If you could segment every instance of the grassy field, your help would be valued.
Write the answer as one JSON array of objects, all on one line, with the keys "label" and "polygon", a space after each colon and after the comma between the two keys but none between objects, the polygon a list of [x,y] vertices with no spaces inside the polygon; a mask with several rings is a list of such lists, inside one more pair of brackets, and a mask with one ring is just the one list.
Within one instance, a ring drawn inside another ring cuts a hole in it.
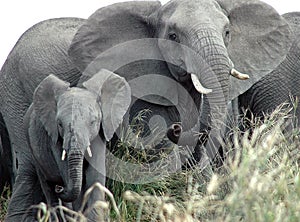
[{"label": "grassy field", "polygon": [[[185,170],[162,178],[157,182],[141,185],[135,185],[112,181],[108,181],[108,186],[114,197],[107,195],[107,202],[98,202],[96,206],[104,212],[103,221],[184,221],[188,222],[197,221],[260,221],[264,222],[273,221],[300,221],[300,184],[299,167],[300,153],[299,132],[296,126],[287,128],[285,123],[291,118],[284,109],[279,109],[262,121],[251,121],[254,127],[250,137],[248,132],[244,133],[234,130],[233,142],[226,145],[226,158],[221,167],[213,168]],[[47,222],[49,214],[54,209],[47,210],[44,205],[39,205],[40,213],[40,221]],[[65,215],[71,215],[78,218],[74,221],[86,221],[82,213],[67,212],[67,209],[60,207],[60,211],[65,211]],[[3,220],[7,203],[7,198],[1,198],[1,210],[0,221]]]}]

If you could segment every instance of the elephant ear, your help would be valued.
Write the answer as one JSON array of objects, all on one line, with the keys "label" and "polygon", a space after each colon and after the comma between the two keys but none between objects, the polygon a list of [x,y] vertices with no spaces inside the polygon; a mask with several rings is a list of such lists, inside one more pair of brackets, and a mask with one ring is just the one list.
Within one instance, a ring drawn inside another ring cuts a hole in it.
[{"label": "elephant ear", "polygon": [[130,105],[131,101],[131,90],[129,85],[125,79],[114,73],[104,69],[102,69],[90,79],[82,84],[83,86],[90,91],[95,92],[98,96],[100,101],[100,105],[102,112],[102,126],[105,138],[108,142],[110,140],[122,121],[122,120]]},{"label": "elephant ear", "polygon": [[300,12],[292,12],[284,14],[281,16],[287,21],[291,28],[293,32],[295,37],[299,37],[300,35]]},{"label": "elephant ear", "polygon": [[[156,21],[153,17],[161,6],[160,1],[132,1],[128,2],[118,3],[99,9],[86,20],[85,24],[81,26],[75,35],[68,51],[69,55],[78,68],[83,74],[79,82],[79,85],[90,78],[102,68],[116,72],[125,78],[128,82],[139,77],[150,74],[158,74],[172,78],[160,52],[157,45],[157,40],[153,38],[155,34]],[[174,81],[165,82],[164,91],[159,96],[151,95],[144,95],[141,99],[148,102],[161,105],[168,106],[178,103],[178,95]]]},{"label": "elephant ear", "polygon": [[228,45],[228,52],[230,57],[233,62],[236,69],[250,75],[250,79],[246,81],[240,81],[234,78],[231,78],[231,99],[234,98],[247,90],[256,82],[265,75],[269,73],[279,65],[285,58],[292,43],[292,34],[289,26],[285,20],[269,5],[261,1],[255,0],[217,0],[227,14],[230,21],[231,40]]},{"label": "elephant ear", "polygon": [[[121,43],[128,41],[137,39],[150,38],[153,36],[152,30],[148,23],[149,23],[148,19],[149,15],[156,11],[161,5],[159,1],[133,1],[131,2],[118,3],[100,9],[98,10],[88,18],[85,24],[80,27],[75,36],[72,42],[68,52],[69,55],[80,70],[83,72],[90,63],[99,55],[105,51]],[[107,69],[109,67],[101,67]]]},{"label": "elephant ear", "polygon": [[58,133],[56,122],[57,102],[57,98],[68,89],[70,84],[61,80],[54,75],[50,75],[44,79],[38,86],[35,90],[33,96],[33,104],[34,110],[37,116],[40,120],[48,134],[52,139],[53,143],[57,143]]}]

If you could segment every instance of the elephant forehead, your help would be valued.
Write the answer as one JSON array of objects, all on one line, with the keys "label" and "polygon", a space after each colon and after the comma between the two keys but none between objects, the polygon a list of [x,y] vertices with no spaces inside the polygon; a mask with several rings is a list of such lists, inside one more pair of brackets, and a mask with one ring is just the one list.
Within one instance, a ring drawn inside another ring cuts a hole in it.
[{"label": "elephant forehead", "polygon": [[95,94],[86,90],[80,89],[71,89],[66,92],[59,97],[57,105],[57,109],[58,113],[61,112],[67,112],[67,113],[71,111],[78,114],[81,113],[86,113],[94,112],[99,110],[99,106],[97,102],[97,98]]},{"label": "elephant forehead", "polygon": [[220,6],[216,1],[210,0],[192,0],[194,1],[186,0],[177,0],[173,1],[170,1],[170,5],[166,7],[167,11],[171,11],[167,8],[172,8],[172,7],[176,8],[169,17],[168,22],[172,24],[173,22],[177,27],[182,28],[188,26],[186,25],[191,23],[189,22],[193,20],[193,24],[214,24],[218,26],[224,26],[224,22],[225,23],[229,21],[223,12]]},{"label": "elephant forehead", "polygon": [[93,93],[83,89],[77,88],[72,88],[68,90],[60,96],[58,101],[58,105],[67,104],[84,104],[86,105],[91,104],[95,104],[97,101],[97,96]]}]

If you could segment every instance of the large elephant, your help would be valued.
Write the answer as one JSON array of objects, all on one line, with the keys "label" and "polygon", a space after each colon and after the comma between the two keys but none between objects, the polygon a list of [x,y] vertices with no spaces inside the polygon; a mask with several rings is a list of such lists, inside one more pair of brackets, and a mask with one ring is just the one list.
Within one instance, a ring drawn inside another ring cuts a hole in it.
[{"label": "large elephant", "polygon": [[[105,161],[106,141],[110,140],[120,123],[130,104],[131,96],[130,87],[124,78],[106,70],[102,70],[83,84],[84,88],[69,87],[69,83],[65,82],[54,76],[50,75],[41,82],[36,89],[33,96],[33,101],[24,118],[24,125],[32,155],[28,155],[22,160],[26,166],[19,169],[20,175],[15,184],[22,185],[22,189],[15,190],[8,209],[7,221],[16,221],[16,215],[19,214],[30,221],[34,219],[23,212],[31,206],[40,202],[35,202],[38,191],[33,195],[27,192],[33,190],[40,184],[48,205],[53,206],[58,203],[58,198],[65,202],[73,202],[74,209],[78,210],[81,205],[83,195],[87,189],[97,182],[105,185]],[[95,190],[89,199],[87,207],[91,207],[97,200],[104,200],[100,191]],[[98,221],[99,216],[95,210],[86,215],[90,221]]]},{"label": "large elephant", "polygon": [[[36,203],[42,200],[41,192],[39,184],[34,184],[37,181],[36,173],[31,170],[35,167],[32,162],[26,160],[31,159],[30,150],[26,141],[25,132],[23,126],[23,119],[28,108],[32,102],[33,92],[40,82],[49,75],[53,73],[60,78],[68,82],[73,86],[77,84],[79,78],[81,73],[74,65],[67,55],[67,50],[75,33],[83,23],[84,19],[72,18],[64,18],[60,19],[55,19],[42,22],[34,26],[24,33],[10,53],[1,70],[0,77],[0,88],[1,94],[0,98],[1,104],[0,110],[3,118],[1,133],[7,131],[9,138],[1,135],[2,139],[7,138],[10,142],[10,146],[6,146],[2,141],[4,151],[11,148],[11,152],[3,152],[0,157],[8,162],[5,171],[11,172],[12,182],[17,181],[13,186],[13,193],[22,192],[31,196],[33,189],[38,195],[33,195],[32,201],[23,197],[17,204],[13,197],[10,202],[9,208],[14,209],[17,213],[10,218],[5,219],[8,221],[21,221],[23,215],[25,210],[24,206],[31,205],[33,200]],[[18,182],[29,177],[33,179],[27,182],[34,185],[34,189],[30,186],[22,186],[25,184]],[[17,169],[23,169],[25,172],[28,168],[26,175],[17,175]],[[4,179],[3,175],[0,176]]]},{"label": "large elephant", "polygon": [[289,103],[290,107],[297,106],[292,111],[292,113],[298,120],[294,122],[295,126],[299,126],[300,120],[300,111],[298,107],[298,103],[295,99],[300,97],[300,63],[299,59],[300,53],[300,12],[285,13],[283,16],[289,24],[293,32],[295,39],[285,60],[269,74],[264,77],[238,98],[240,111],[243,112],[247,110],[247,115],[248,119],[252,119],[250,115],[254,115],[256,117],[263,118],[263,116],[272,112],[280,105],[284,103]]},{"label": "large elephant", "polygon": [[[22,125],[23,125],[23,118],[27,109],[32,101],[32,96],[35,89],[41,81],[49,75],[53,73],[60,78],[68,82],[73,86],[77,84],[79,78],[81,73],[74,65],[67,55],[67,50],[75,33],[83,23],[84,19],[72,18],[63,18],[45,21],[37,24],[25,32],[20,38],[10,53],[1,70],[0,75],[0,88],[1,94],[0,98],[1,104],[0,110],[3,118],[3,126],[7,129],[11,143],[13,164],[12,165],[12,177],[16,179],[17,169],[21,162],[16,160],[18,155],[28,151],[28,148],[24,142],[26,140]],[[7,159],[10,157],[4,157]]]},{"label": "large elephant", "polygon": [[[91,76],[101,67],[114,71],[125,78],[132,87],[133,95],[135,95],[135,88],[142,90],[149,84],[156,89],[153,85],[160,84],[161,78],[145,79],[143,86],[139,88],[132,82],[140,77],[155,73],[171,79],[163,87],[172,92],[172,99],[171,104],[150,95],[142,98],[143,93],[139,94],[141,98],[134,103],[130,113],[134,116],[137,110],[145,107],[155,111],[145,122],[151,122],[151,116],[158,114],[166,121],[166,127],[175,122],[180,122],[183,126],[183,132],[178,142],[183,145],[196,145],[198,138],[197,132],[213,129],[218,130],[219,126],[216,122],[221,122],[226,112],[228,101],[238,96],[247,90],[256,82],[265,75],[269,73],[283,61],[292,43],[292,35],[288,24],[273,8],[261,1],[205,0],[187,1],[173,0],[162,6],[157,2],[127,2],[113,5],[100,9],[88,18],[84,25],[80,27],[73,40],[68,53],[80,71],[89,70],[81,78],[80,82]],[[105,61],[111,58],[123,61],[118,65]],[[191,115],[194,106],[199,112],[198,116]],[[251,78],[243,82],[234,78],[247,79],[246,72]],[[212,158],[217,150],[209,150],[209,154]],[[172,80],[177,82],[177,86],[172,85]],[[195,156],[199,158],[200,154],[195,151]],[[174,88],[182,88],[174,92]],[[167,94],[160,95],[169,98]],[[211,118],[217,115],[215,121]],[[209,148],[214,148],[214,144]],[[188,96],[192,99],[187,100]]]}]

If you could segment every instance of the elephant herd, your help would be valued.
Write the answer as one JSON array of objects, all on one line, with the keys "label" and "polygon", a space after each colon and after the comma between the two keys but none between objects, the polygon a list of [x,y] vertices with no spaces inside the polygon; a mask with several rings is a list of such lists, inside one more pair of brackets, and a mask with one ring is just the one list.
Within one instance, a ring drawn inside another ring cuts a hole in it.
[{"label": "elephant herd", "polygon": [[[7,180],[14,186],[5,221],[35,221],[35,213],[27,208],[43,201],[52,206],[57,205],[60,198],[68,207],[78,210],[84,193],[93,183],[99,182],[105,186],[106,170],[106,143],[117,139],[121,129],[132,127],[132,132],[143,144],[152,139],[154,131],[158,128],[163,134],[160,139],[151,143],[152,149],[158,150],[174,144],[191,149],[195,159],[200,161],[202,154],[199,147],[205,146],[208,157],[213,158],[219,145],[217,139],[223,132],[220,122],[226,121],[229,104],[238,101],[238,110],[249,109],[257,118],[273,110],[280,104],[300,95],[300,13],[289,13],[281,16],[270,6],[259,0],[171,0],[164,5],[157,1],[134,1],[115,4],[99,9],[87,19],[73,18],[62,18],[46,20],[33,26],[22,35],[8,56],[0,74],[0,152],[0,192]],[[144,109],[151,110],[143,119],[143,131],[139,131],[130,124]],[[88,206],[104,198],[100,192],[94,191]],[[87,216],[90,221],[97,221],[97,211],[91,211]],[[207,135],[206,139],[199,138],[203,134]],[[298,108],[295,113],[300,116]]]}]

